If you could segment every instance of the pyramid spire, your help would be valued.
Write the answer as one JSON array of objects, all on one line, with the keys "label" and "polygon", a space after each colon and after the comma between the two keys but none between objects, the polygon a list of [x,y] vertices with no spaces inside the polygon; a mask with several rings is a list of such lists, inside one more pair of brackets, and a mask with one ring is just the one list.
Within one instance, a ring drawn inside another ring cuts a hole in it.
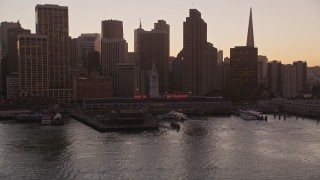
[{"label": "pyramid spire", "polygon": [[249,24],[248,28],[247,41],[247,46],[250,47],[254,47],[254,39],[253,30],[252,15],[252,8],[250,8]]}]

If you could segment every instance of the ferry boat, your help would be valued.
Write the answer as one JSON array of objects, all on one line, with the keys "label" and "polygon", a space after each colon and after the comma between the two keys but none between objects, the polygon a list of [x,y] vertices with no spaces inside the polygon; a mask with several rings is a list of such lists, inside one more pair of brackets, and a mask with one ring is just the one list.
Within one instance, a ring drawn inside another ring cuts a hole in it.
[{"label": "ferry boat", "polygon": [[171,111],[165,115],[162,119],[165,120],[183,120],[181,121],[186,120],[188,119],[186,115],[182,113],[172,110],[173,111]]}]

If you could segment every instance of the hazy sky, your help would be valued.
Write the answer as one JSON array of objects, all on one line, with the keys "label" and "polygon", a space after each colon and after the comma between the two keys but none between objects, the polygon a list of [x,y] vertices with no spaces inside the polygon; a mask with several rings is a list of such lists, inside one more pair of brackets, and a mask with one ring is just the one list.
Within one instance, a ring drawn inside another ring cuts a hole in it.
[{"label": "hazy sky", "polygon": [[24,28],[30,29],[35,33],[35,14],[34,10],[36,4],[56,4],[69,7],[69,24],[70,28],[69,33],[71,37],[77,37],[82,33],[101,33],[101,20],[114,19],[123,21],[124,25],[124,36],[129,45],[129,51],[133,51],[134,30],[138,27],[140,17],[142,21],[142,25],[145,30],[150,30],[155,22],[160,19],[166,20],[170,27],[170,54],[175,57],[182,48],[183,42],[183,23],[189,14],[189,8],[196,8],[202,13],[202,17],[208,25],[208,41],[214,44],[215,47],[224,51],[224,57],[229,56],[229,51],[230,47],[245,45],[246,41],[247,29],[249,17],[249,8],[253,7],[253,20],[255,44],[259,49],[259,55],[265,55],[271,60],[280,60],[284,63],[291,63],[297,60],[302,60],[307,61],[308,66],[320,66],[320,0],[206,0],[158,0],[156,1],[150,0],[53,0],[0,0],[0,21],[15,21],[19,20]]}]

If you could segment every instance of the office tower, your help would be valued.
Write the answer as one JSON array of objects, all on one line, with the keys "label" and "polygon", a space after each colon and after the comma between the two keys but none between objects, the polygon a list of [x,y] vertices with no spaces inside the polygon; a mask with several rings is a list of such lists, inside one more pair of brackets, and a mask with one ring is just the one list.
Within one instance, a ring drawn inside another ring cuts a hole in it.
[{"label": "office tower", "polygon": [[206,93],[205,84],[206,83],[205,78],[205,66],[204,60],[205,62],[206,57],[205,53],[207,48],[207,25],[201,17],[201,13],[195,9],[190,9],[189,16],[183,24],[183,91],[191,94],[198,95],[203,95]]},{"label": "office tower", "polygon": [[265,56],[258,55],[258,82],[259,84],[263,84],[266,83],[267,79],[267,74],[268,62],[268,58]]},{"label": "office tower", "polygon": [[223,62],[223,50],[220,50],[217,52],[218,54],[217,60],[218,64],[219,64]]},{"label": "office tower", "polygon": [[9,29],[20,28],[21,28],[21,25],[19,21],[17,22],[11,22],[3,21],[5,22],[1,22],[0,27],[0,40],[1,54],[0,58],[6,56],[8,52],[8,38],[7,33]]},{"label": "office tower", "polygon": [[122,21],[114,20],[110,19],[112,20],[106,20],[102,21],[102,28],[101,32],[102,38],[116,38],[123,39],[123,23]]},{"label": "office tower", "polygon": [[255,100],[257,95],[257,90],[258,86],[257,79],[257,59],[258,49],[253,47],[247,47],[236,47],[230,49],[230,84],[231,96],[233,100],[237,101],[246,100]]},{"label": "office tower", "polygon": [[139,28],[135,29],[134,32],[134,52],[137,53],[137,57],[139,60],[139,56],[138,58],[139,55],[138,53],[140,50],[139,46],[140,42],[140,33],[144,32],[144,29],[142,29],[141,20],[140,23]]},{"label": "office tower", "polygon": [[118,63],[117,65],[119,84],[119,96],[122,97],[129,97],[131,98],[138,94],[139,90],[139,70],[137,66],[133,63]]},{"label": "office tower", "polygon": [[292,65],[282,65],[281,72],[281,92],[283,96],[283,97],[290,98],[294,98],[297,96],[297,92],[296,71],[296,66]]},{"label": "office tower", "polygon": [[48,97],[48,90],[49,84],[48,79],[48,61],[49,57],[48,52],[48,41],[47,37],[43,35],[34,34],[26,35],[28,34],[18,35],[18,44],[19,66],[20,96],[39,96]]},{"label": "office tower", "polygon": [[21,25],[18,20],[18,22],[9,22],[5,21],[0,23],[0,62],[1,66],[0,73],[0,95],[1,93],[5,95],[6,93],[6,75],[9,73],[7,72],[9,67],[6,63],[9,63],[8,56],[7,58],[8,52],[8,40],[7,33],[9,29],[17,28],[21,28]]},{"label": "office tower", "polygon": [[179,56],[179,53],[178,56],[173,60],[172,65],[172,74],[173,78],[172,86],[171,90],[174,92],[182,92],[183,88],[182,81],[183,83],[183,77],[182,73],[183,69],[183,62],[182,57]]},{"label": "office tower", "polygon": [[[17,36],[20,34],[30,34],[30,30],[27,30],[20,27],[15,27],[17,28],[13,28],[7,29],[6,48],[7,53],[5,57],[3,59],[3,67],[5,67],[2,72],[2,85],[3,95],[7,95],[8,90],[6,84],[7,86],[8,82],[6,82],[7,78],[7,76],[12,74],[18,72],[18,53],[17,40]],[[10,80],[12,80],[11,77],[10,75]],[[11,84],[10,81],[9,84]]]},{"label": "office tower", "polygon": [[125,61],[127,63],[132,63],[136,65],[137,65],[138,61],[137,54],[136,52],[128,52],[127,57]]},{"label": "office tower", "polygon": [[[146,72],[150,71],[154,62],[157,70],[158,70],[159,78],[159,94],[163,94],[169,90],[168,64],[169,58],[169,49],[170,51],[169,43],[170,45],[169,38],[169,25],[165,21],[161,20],[154,24],[154,29],[150,31],[146,31],[140,32],[139,36],[139,49],[138,53],[139,61],[139,65],[140,69]],[[147,85],[145,91],[148,92],[148,87]]]},{"label": "office tower", "polygon": [[100,34],[96,33],[87,33],[85,34],[80,34],[82,35],[78,37],[80,54],[81,62],[82,62],[82,66],[88,71],[88,66],[89,62],[88,61],[88,52],[93,51],[101,52],[101,43]]},{"label": "office tower", "polygon": [[258,94],[258,90],[257,65],[258,49],[254,47],[253,34],[252,17],[251,8],[250,13],[248,33],[247,42],[247,46],[240,46],[230,49],[230,85],[231,97],[233,101],[251,100],[255,100]]},{"label": "office tower", "polygon": [[219,76],[218,71],[218,62],[217,60],[218,56],[218,52],[217,48],[214,47],[213,44],[212,44],[208,42],[207,44],[207,48],[205,53],[206,57],[205,71],[205,78],[207,81],[207,83],[205,83],[205,88],[208,93],[210,93],[207,95],[212,95],[210,96],[217,94],[214,92],[218,90],[218,81]]},{"label": "office tower", "polygon": [[268,63],[267,83],[267,88],[268,90],[271,94],[271,96],[276,96],[280,95],[281,91],[281,71],[282,63],[279,61],[274,60],[274,61]]},{"label": "office tower", "polygon": [[297,86],[296,84],[297,92],[300,94],[306,93],[307,89],[307,63],[304,61],[296,61],[292,64],[296,67],[296,79]]},{"label": "office tower", "polygon": [[119,88],[118,85],[119,85],[117,77],[117,63],[124,63],[126,58],[126,55],[128,51],[128,48],[126,40],[117,38],[111,39],[107,38],[103,38],[101,44],[101,55],[102,75],[105,77],[110,77],[113,81],[113,93],[115,97],[119,96],[119,91],[118,93]]},{"label": "office tower", "polygon": [[19,97],[20,91],[19,80],[19,76],[18,72],[13,72],[15,73],[11,73],[11,74],[6,76],[6,92],[7,90],[6,95],[7,99],[11,99]]},{"label": "office tower", "polygon": [[70,67],[81,66],[82,66],[80,50],[80,40],[77,38],[73,38],[69,37],[69,59]]},{"label": "office tower", "polygon": [[247,47],[254,47],[254,36],[253,29],[252,14],[252,10],[250,7],[250,12],[249,23],[248,27],[247,42]]},{"label": "office tower", "polygon": [[221,80],[222,78],[221,83],[222,83],[221,86],[221,94],[227,97],[228,95],[229,97],[230,91],[230,58],[228,57],[226,57],[221,65],[222,65],[221,76]]},{"label": "office tower", "polygon": [[87,56],[88,62],[88,72],[89,76],[99,76],[101,75],[101,71],[100,56],[100,52],[96,51],[89,51]]},{"label": "office tower", "polygon": [[20,27],[16,28],[8,29],[7,33],[8,57],[8,73],[10,74],[14,72],[18,72],[18,49],[17,44],[18,38],[17,40],[18,35],[23,34],[31,34],[31,31],[27,29],[24,29]]},{"label": "office tower", "polygon": [[44,5],[38,5],[35,7],[36,19],[36,34],[43,35],[47,36],[48,40],[49,80],[49,96],[56,98],[61,102],[71,101],[73,97],[73,92],[72,85],[70,77],[69,64],[69,32],[68,11],[68,7],[55,5],[46,4]]}]

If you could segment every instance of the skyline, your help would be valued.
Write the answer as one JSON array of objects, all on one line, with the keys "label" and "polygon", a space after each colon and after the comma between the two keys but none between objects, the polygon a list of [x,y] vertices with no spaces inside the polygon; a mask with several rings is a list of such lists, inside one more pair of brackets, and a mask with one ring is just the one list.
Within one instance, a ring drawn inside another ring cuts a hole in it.
[{"label": "skyline", "polygon": [[[320,1],[310,0],[307,2],[300,0],[294,2],[284,1],[278,2],[274,0],[266,2],[256,2],[249,0],[238,2],[234,0],[225,2],[200,2],[184,1],[175,2],[171,3],[167,0],[161,1],[164,2],[156,6],[154,3],[144,0],[137,2],[126,1],[116,2],[106,2],[95,0],[90,2],[93,6],[89,7],[86,3],[73,0],[65,1],[54,1],[50,0],[42,1],[33,0],[26,2],[11,1],[5,0],[1,2],[0,11],[0,21],[15,21],[20,20],[22,27],[28,29],[35,33],[35,6],[38,4],[58,4],[61,6],[68,6],[69,10],[69,35],[74,38],[80,36],[81,33],[101,33],[101,21],[111,19],[123,21],[124,37],[128,43],[129,51],[134,51],[134,29],[139,28],[139,18],[142,22],[142,28],[146,30],[151,30],[154,24],[159,20],[164,19],[170,26],[170,55],[175,57],[182,48],[183,44],[183,23],[188,15],[189,9],[195,8],[200,11],[203,19],[208,25],[208,36],[207,41],[212,43],[215,47],[224,51],[224,57],[230,57],[229,49],[238,46],[244,46],[246,43],[246,37],[250,8],[252,6],[253,27],[255,40],[255,44],[259,49],[259,55],[266,55],[270,61],[274,60],[278,60],[285,64],[289,64],[297,60],[307,61],[308,66],[320,66],[320,55],[317,51],[319,46],[320,38]],[[170,4],[171,7],[166,7]]]}]

